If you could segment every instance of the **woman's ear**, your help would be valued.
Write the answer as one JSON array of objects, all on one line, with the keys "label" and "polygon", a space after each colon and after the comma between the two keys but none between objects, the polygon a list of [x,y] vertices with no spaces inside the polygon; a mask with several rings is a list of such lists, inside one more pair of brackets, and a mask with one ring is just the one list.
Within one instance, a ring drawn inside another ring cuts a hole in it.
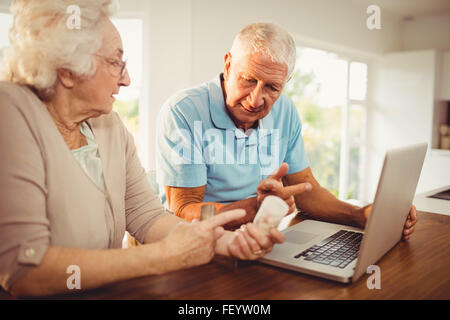
[{"label": "woman's ear", "polygon": [[75,83],[75,75],[71,70],[63,68],[57,70],[57,76],[59,80],[59,81],[65,88],[69,88],[68,89],[73,87]]}]

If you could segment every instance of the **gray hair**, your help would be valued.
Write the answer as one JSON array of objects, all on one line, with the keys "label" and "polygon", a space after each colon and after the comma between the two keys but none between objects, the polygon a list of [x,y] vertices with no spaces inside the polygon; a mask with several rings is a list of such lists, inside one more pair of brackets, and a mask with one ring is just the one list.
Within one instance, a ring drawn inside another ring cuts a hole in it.
[{"label": "gray hair", "polygon": [[237,54],[240,49],[244,53],[261,53],[270,58],[274,62],[284,64],[288,67],[287,79],[289,79],[294,70],[296,59],[296,50],[295,43],[290,34],[280,27],[271,23],[253,23],[243,28],[237,35],[234,40],[231,50],[232,55]]},{"label": "gray hair", "polygon": [[[11,45],[6,51],[5,58],[5,68],[2,72],[1,79],[32,87],[38,94],[41,99],[45,100],[49,99],[54,95],[55,85],[57,78],[57,69],[64,68],[68,69],[80,76],[89,76],[94,74],[96,69],[94,55],[102,46],[102,36],[100,30],[100,22],[102,18],[112,16],[118,7],[116,0],[41,0],[37,1],[23,0],[15,0],[10,8],[14,18],[13,26],[8,33]],[[71,14],[67,12],[69,6],[76,5],[80,10],[80,29],[69,28],[68,24]]]}]

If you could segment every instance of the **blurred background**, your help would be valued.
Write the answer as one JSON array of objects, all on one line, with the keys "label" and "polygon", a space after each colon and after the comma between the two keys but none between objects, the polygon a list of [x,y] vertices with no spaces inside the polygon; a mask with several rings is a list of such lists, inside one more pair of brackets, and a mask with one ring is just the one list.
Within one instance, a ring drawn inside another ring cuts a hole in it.
[{"label": "blurred background", "polygon": [[[247,24],[260,21],[277,23],[291,33],[297,43],[297,63],[294,76],[284,90],[295,102],[303,124],[303,135],[311,167],[315,176],[322,185],[343,200],[351,198],[369,202],[373,200],[385,152],[389,148],[428,141],[429,147],[417,193],[450,185],[450,151],[445,143],[444,127],[450,124],[450,0],[229,0],[225,1],[195,0],[120,0],[120,9],[113,21],[121,33],[132,83],[129,88],[122,88],[114,107],[133,134],[142,163],[147,170],[153,170],[155,165],[155,128],[156,116],[163,102],[177,90],[195,85],[213,78],[223,69],[223,59],[236,34]],[[0,0],[0,50],[8,46],[8,30],[13,22],[8,10],[11,0]],[[378,6],[378,13],[367,9],[372,5]],[[373,29],[375,18],[379,24]]]}]

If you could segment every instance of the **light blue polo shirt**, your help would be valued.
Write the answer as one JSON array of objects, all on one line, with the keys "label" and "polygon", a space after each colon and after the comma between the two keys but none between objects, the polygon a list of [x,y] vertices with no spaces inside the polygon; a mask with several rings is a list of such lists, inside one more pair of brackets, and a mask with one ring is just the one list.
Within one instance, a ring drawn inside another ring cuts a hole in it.
[{"label": "light blue polo shirt", "polygon": [[157,140],[156,175],[162,202],[166,201],[164,186],[185,187],[193,187],[206,186],[204,201],[209,202],[229,203],[255,196],[258,182],[267,177],[285,161],[289,164],[289,173],[296,173],[308,167],[308,162],[301,133],[302,128],[299,116],[294,104],[290,98],[282,94],[274,104],[269,114],[260,120],[256,129],[249,129],[246,133],[237,128],[227,113],[219,75],[212,80],[201,85],[178,92],[166,101],[159,113],[157,124]]}]

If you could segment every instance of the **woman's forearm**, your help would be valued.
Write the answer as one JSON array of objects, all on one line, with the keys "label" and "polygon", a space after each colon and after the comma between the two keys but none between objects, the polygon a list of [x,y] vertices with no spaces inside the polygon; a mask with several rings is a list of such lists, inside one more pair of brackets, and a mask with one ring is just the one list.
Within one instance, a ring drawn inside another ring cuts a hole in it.
[{"label": "woman's forearm", "polygon": [[35,267],[30,270],[12,286],[11,293],[16,296],[41,296],[50,295],[73,291],[68,288],[68,282],[73,273],[68,273],[68,266],[77,266],[79,271],[81,289],[85,290],[95,288],[115,282],[152,274],[161,274],[166,272],[162,263],[164,251],[160,242],[126,249],[114,249],[96,250],[69,248],[49,247],[44,257],[39,266]]}]

